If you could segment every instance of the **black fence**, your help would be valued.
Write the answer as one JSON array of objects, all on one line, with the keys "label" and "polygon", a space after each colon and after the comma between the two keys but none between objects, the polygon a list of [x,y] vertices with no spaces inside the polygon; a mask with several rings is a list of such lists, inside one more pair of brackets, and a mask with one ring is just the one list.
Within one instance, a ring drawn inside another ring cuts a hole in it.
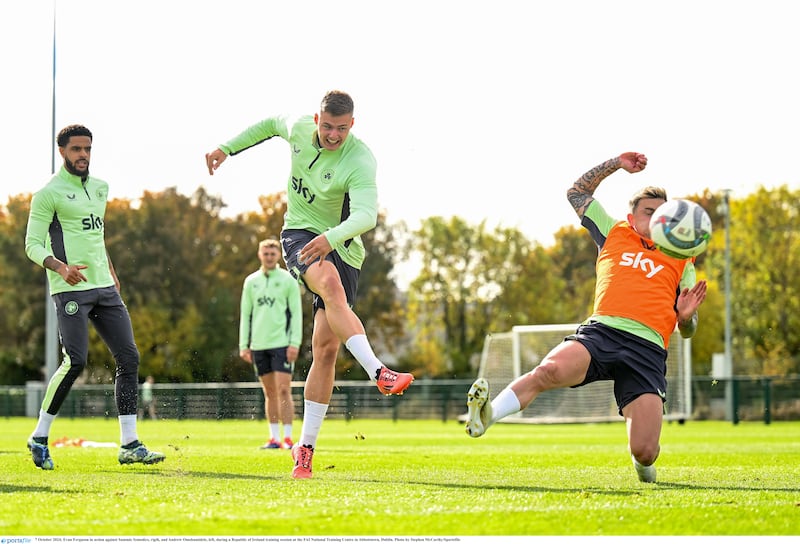
[{"label": "black fence", "polygon": [[[401,396],[383,396],[372,383],[364,381],[343,381],[335,383],[327,417],[339,419],[423,419],[456,420],[466,412],[465,399],[472,380],[429,380],[419,379]],[[746,421],[800,420],[800,376],[784,377],[738,377],[728,380],[695,377],[692,382],[692,419],[730,420],[734,423]],[[253,382],[231,383],[155,384],[153,388],[157,417],[168,419],[264,419],[264,397],[260,384]],[[116,417],[113,385],[79,385],[75,384],[61,409],[59,417]],[[44,392],[45,383],[32,382],[24,386],[0,386],[0,417],[37,416]],[[302,417],[303,403],[303,382],[291,382],[297,419]]]},{"label": "black fence", "polygon": [[[336,381],[326,417],[340,419],[430,419],[453,420],[466,411],[465,400],[472,380],[418,380],[401,396],[384,396],[368,381]],[[264,419],[264,394],[258,382],[229,383],[153,384],[153,391],[157,417],[167,419]],[[75,384],[59,413],[59,417],[117,417],[113,385],[79,385]],[[0,416],[37,416],[44,392],[45,383],[34,382],[24,386],[0,388]],[[297,418],[302,417],[304,382],[292,382],[292,392]]]}]

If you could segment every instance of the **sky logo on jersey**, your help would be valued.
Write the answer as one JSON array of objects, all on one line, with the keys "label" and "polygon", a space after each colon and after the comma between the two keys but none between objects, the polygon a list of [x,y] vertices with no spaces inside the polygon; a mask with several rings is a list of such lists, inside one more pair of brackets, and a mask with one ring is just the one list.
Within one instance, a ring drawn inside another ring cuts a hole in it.
[{"label": "sky logo on jersey", "polygon": [[90,216],[82,219],[81,222],[83,226],[83,231],[92,230],[103,230],[103,219],[100,217],[90,213]]},{"label": "sky logo on jersey", "polygon": [[310,204],[315,200],[315,194],[304,184],[304,180],[302,178],[298,178],[292,177],[291,184],[293,190]]},{"label": "sky logo on jersey", "polygon": [[644,257],[645,253],[643,252],[634,253],[626,252],[622,254],[620,264],[618,265],[635,268],[639,268],[645,272],[647,278],[651,278],[659,272],[663,267],[663,265],[655,265],[651,258]]},{"label": "sky logo on jersey", "polygon": [[265,305],[271,307],[273,306],[275,302],[275,298],[271,297],[269,297],[263,296],[265,297],[260,297],[257,299],[257,303],[260,307]]}]

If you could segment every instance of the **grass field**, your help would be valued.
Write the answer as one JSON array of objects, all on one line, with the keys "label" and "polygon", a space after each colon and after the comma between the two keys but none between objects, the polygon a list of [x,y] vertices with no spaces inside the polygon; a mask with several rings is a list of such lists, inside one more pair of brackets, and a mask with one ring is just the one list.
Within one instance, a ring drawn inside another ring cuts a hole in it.
[{"label": "grass field", "polygon": [[[45,472],[34,467],[24,443],[35,423],[33,419],[3,419],[0,440],[0,536],[292,535],[472,536],[477,535],[800,535],[800,422],[772,423],[687,422],[665,424],[656,485],[637,481],[626,448],[623,423],[587,425],[495,425],[482,439],[469,439],[460,424],[435,421],[326,421],[314,460],[314,479],[299,481],[290,479],[291,455],[286,450],[258,450],[267,428],[264,421],[144,421],[139,424],[140,437],[150,448],[166,452],[168,459],[158,466],[119,466],[114,448],[51,448],[57,469]],[[102,442],[119,440],[116,419],[56,419],[51,440],[64,436]]]}]

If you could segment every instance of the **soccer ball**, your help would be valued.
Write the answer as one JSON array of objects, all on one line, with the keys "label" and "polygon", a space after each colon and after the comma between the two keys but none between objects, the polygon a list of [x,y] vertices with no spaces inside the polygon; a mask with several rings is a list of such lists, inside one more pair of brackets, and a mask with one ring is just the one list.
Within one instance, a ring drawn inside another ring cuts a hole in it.
[{"label": "soccer ball", "polygon": [[650,236],[660,251],[670,256],[681,259],[691,258],[699,255],[706,250],[712,231],[712,226],[710,218],[706,211],[698,204],[688,200],[676,199],[665,202],[656,209],[650,220]]}]

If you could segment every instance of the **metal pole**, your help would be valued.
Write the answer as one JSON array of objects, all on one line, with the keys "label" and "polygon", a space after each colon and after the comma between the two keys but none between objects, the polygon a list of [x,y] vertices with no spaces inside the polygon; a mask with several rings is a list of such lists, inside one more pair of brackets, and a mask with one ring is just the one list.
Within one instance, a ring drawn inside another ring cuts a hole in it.
[{"label": "metal pole", "polygon": [[[48,282],[45,278],[45,310],[46,314],[45,349],[45,382],[49,381],[57,369],[58,363],[58,339],[57,322],[53,302],[49,292]],[[53,27],[52,50],[52,94],[51,127],[51,145],[55,146],[56,132],[56,0],[53,0]],[[51,173],[55,174],[56,168],[55,149],[51,147]]]},{"label": "metal pole", "polygon": [[735,424],[738,423],[737,410],[738,412],[735,376],[733,370],[732,353],[731,308],[731,270],[730,241],[730,190],[723,190],[724,211],[725,253],[724,280],[725,315],[724,338],[724,346],[725,368],[728,379],[726,383],[726,417]]},{"label": "metal pole", "polygon": [[725,262],[724,275],[725,313],[724,350],[727,368],[733,371],[732,358],[732,342],[731,319],[731,270],[730,239],[730,190],[724,190],[725,216]]}]

